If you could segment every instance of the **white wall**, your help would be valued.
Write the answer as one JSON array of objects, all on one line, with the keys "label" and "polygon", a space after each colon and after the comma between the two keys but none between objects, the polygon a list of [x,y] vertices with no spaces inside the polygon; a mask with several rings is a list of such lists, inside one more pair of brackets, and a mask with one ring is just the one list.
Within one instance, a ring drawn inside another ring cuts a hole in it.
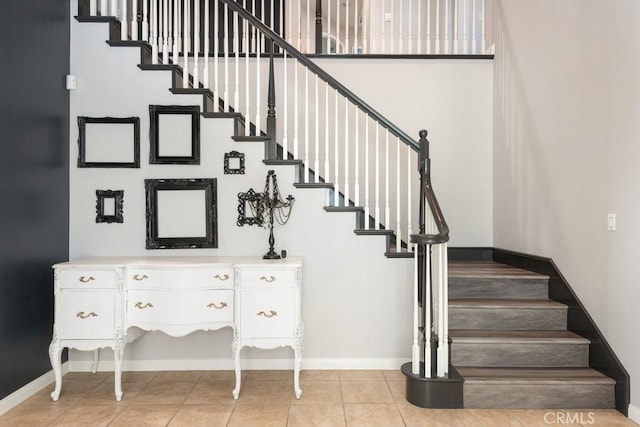
[{"label": "white wall", "polygon": [[[631,402],[637,409],[640,404],[640,393],[635,379],[640,373],[640,345],[637,338],[640,265],[637,260],[640,243],[640,144],[640,77],[640,3],[632,0],[597,1],[593,0],[541,1],[532,2],[499,1],[497,9],[499,25],[496,32],[495,89],[494,199],[494,246],[552,257],[600,327],[631,376]],[[617,213],[618,232],[607,232],[607,213]]]},{"label": "white wall", "polygon": [[[149,104],[170,105],[191,105],[200,103],[200,97],[172,95],[169,91],[170,77],[168,72],[141,71],[137,67],[140,52],[133,48],[111,48],[104,41],[107,35],[107,24],[82,24],[71,21],[71,73],[78,77],[78,90],[71,92],[71,120],[70,157],[72,166],[77,162],[77,116],[139,116],[141,123],[141,169],[80,169],[73,166],[70,171],[70,259],[88,256],[119,255],[139,256],[184,255],[240,255],[261,256],[267,249],[267,230],[236,226],[238,192],[262,188],[268,168],[261,163],[263,147],[259,144],[232,142],[232,121],[201,119],[201,165],[192,166],[148,165]],[[297,190],[292,185],[295,171],[288,166],[275,169],[283,192],[297,198],[289,224],[275,229],[277,248],[305,258],[302,308],[305,325],[305,367],[395,368],[409,356],[411,339],[410,290],[412,261],[384,259],[384,238],[379,236],[364,237],[353,234],[354,218],[352,213],[329,214],[323,210],[325,190]],[[482,97],[481,107],[470,108],[461,94],[469,83],[445,84],[434,77],[457,73],[455,64],[446,64],[439,72],[415,71],[397,79],[398,86],[389,85],[387,95],[378,82],[391,72],[382,63],[379,70],[363,69],[350,79],[363,85],[362,90],[374,91],[368,101],[417,135],[420,126],[431,129],[435,185],[453,231],[452,245],[492,245],[491,185],[490,66],[484,68],[484,89],[472,93]],[[219,249],[145,251],[144,178],[218,178]],[[230,367],[230,332],[220,331],[194,334],[179,339],[152,332],[126,347],[124,368]],[[95,224],[95,189],[124,190],[124,224]],[[247,175],[223,175],[222,170],[224,153],[235,149],[246,154]],[[290,358],[290,351],[245,351],[249,359]],[[71,359],[78,367],[88,367],[89,354],[72,352]],[[470,126],[454,116],[456,112],[485,126]],[[440,87],[437,100],[425,94],[435,86]],[[465,153],[464,159],[454,159],[455,150]],[[391,96],[395,88],[406,92]],[[406,86],[406,78],[418,83]],[[404,115],[396,105],[408,110]],[[474,217],[465,216],[474,209]],[[451,127],[460,129],[449,134]]]}]

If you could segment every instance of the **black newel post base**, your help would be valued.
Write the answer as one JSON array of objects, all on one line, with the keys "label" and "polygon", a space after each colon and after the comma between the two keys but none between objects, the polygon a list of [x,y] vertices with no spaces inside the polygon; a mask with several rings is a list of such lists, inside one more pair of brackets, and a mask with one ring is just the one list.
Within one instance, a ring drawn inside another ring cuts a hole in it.
[{"label": "black newel post base", "polygon": [[412,375],[411,362],[407,362],[401,366],[401,372],[406,376],[406,400],[413,405],[424,408],[458,409],[463,408],[463,388],[464,380],[452,365],[449,366],[449,376],[442,378],[423,378],[424,372],[424,364],[421,362],[420,375]]}]

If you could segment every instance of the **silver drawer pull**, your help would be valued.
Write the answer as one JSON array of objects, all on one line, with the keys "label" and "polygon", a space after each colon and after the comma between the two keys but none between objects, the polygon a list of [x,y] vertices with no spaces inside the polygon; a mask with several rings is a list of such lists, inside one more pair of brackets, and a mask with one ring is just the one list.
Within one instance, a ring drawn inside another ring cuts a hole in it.
[{"label": "silver drawer pull", "polygon": [[90,317],[97,317],[98,315],[94,312],[86,313],[82,311],[78,312],[75,316],[81,319],[86,319]]},{"label": "silver drawer pull", "polygon": [[139,309],[151,308],[155,307],[150,303],[143,304],[142,302],[141,302],[136,302],[135,307]]},{"label": "silver drawer pull", "polygon": [[228,280],[231,277],[227,274],[221,275],[218,274],[213,277],[219,280],[224,281]]},{"label": "silver drawer pull", "polygon": [[81,276],[79,279],[80,282],[83,283],[87,283],[91,281],[93,281],[96,279],[92,276],[86,277],[85,276]]},{"label": "silver drawer pull", "polygon": [[218,304],[212,302],[207,305],[208,308],[222,309],[227,307],[228,306],[226,302],[221,302],[218,306]]},{"label": "silver drawer pull", "polygon": [[272,275],[267,277],[265,276],[261,276],[260,279],[268,283],[274,282],[276,279],[276,277]]},{"label": "silver drawer pull", "polygon": [[137,281],[141,281],[146,279],[149,277],[146,275],[141,275],[137,274],[133,276],[133,279]]},{"label": "silver drawer pull", "polygon": [[262,316],[267,318],[271,318],[277,316],[277,312],[273,310],[270,310],[270,313],[268,314],[263,311],[258,312],[257,315],[258,316]]}]

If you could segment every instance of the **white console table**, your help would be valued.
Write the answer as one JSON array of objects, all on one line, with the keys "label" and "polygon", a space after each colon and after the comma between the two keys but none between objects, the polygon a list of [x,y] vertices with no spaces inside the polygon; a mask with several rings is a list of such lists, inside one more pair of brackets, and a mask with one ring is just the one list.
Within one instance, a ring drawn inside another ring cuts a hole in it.
[{"label": "white console table", "polygon": [[244,257],[151,257],[145,258],[123,257],[93,257],[54,265],[55,317],[50,353],[56,384],[51,396],[54,401],[58,400],[61,389],[61,352],[64,347],[89,351],[109,347],[114,351],[115,396],[118,401],[122,398],[121,377],[121,364],[126,343],[137,337],[133,330],[161,331],[171,336],[180,337],[198,330],[215,330],[225,327],[233,327],[232,353],[235,367],[236,385],[232,393],[237,400],[241,384],[240,350],[247,346],[267,349],[288,346],[294,350],[294,390],[298,399],[301,394],[299,383],[303,331],[300,310],[300,291],[302,276],[302,258],[292,257],[281,260],[266,260]]}]

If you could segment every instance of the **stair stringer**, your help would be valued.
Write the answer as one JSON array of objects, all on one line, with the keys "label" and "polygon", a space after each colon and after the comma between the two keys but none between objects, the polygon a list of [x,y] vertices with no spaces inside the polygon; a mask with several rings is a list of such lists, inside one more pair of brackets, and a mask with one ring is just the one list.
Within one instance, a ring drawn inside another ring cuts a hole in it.
[{"label": "stair stringer", "polygon": [[[79,22],[89,23],[97,22],[109,24],[109,39],[105,41],[111,46],[118,47],[131,47],[140,49],[140,62],[138,66],[141,70],[152,71],[171,71],[171,85],[169,89],[173,94],[202,96],[202,116],[206,118],[230,118],[234,120],[234,133],[232,137],[235,141],[252,142],[263,142],[265,146],[265,159],[269,138],[263,130],[257,132],[255,123],[248,122],[253,136],[245,136],[245,128],[247,120],[242,113],[233,111],[233,107],[229,107],[230,112],[224,112],[226,101],[221,98],[214,100],[214,92],[201,86],[193,88],[193,76],[187,75],[188,88],[183,88],[184,70],[181,65],[173,64],[152,64],[152,47],[145,41],[121,40],[121,33],[120,22],[116,17],[106,16],[93,17],[89,16],[75,16]],[[382,224],[377,224],[371,215],[368,220],[369,226],[365,228],[364,208],[354,206],[354,202],[350,199],[345,201],[345,195],[340,191],[338,198],[341,206],[331,206],[330,201],[335,199],[335,186],[331,183],[326,183],[319,174],[317,183],[306,183],[302,182],[304,163],[300,160],[294,159],[292,154],[288,153],[287,160],[263,160],[266,165],[290,165],[296,167],[298,180],[294,185],[298,188],[327,188],[325,211],[334,213],[345,212],[354,212],[356,223],[354,231],[356,235],[384,236],[385,248],[384,254],[388,258],[413,258],[413,252],[408,250],[408,244],[404,241],[400,241],[400,250],[397,249],[397,237],[394,230],[386,227]],[[281,156],[283,147],[278,143],[278,150]],[[216,112],[214,106],[217,101],[220,110]],[[316,175],[316,172],[310,169],[310,174]]]}]

